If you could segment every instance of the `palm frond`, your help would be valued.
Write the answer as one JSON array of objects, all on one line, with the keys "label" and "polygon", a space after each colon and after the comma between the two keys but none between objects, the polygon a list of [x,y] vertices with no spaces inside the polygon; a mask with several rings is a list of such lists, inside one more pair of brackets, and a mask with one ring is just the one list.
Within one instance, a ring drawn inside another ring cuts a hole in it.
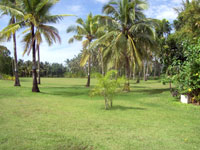
[{"label": "palm frond", "polygon": [[88,50],[84,50],[81,58],[80,65],[81,66],[85,66],[90,56],[90,54],[86,51]]}]

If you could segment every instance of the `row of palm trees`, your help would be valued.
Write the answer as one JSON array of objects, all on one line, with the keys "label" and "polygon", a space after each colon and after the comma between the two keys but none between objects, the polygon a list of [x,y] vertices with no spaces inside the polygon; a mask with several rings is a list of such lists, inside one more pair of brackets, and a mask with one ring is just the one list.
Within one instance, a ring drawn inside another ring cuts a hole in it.
[{"label": "row of palm trees", "polygon": [[47,43],[50,45],[57,41],[61,41],[58,31],[55,27],[47,25],[48,24],[56,23],[60,21],[63,17],[68,15],[51,15],[50,13],[50,9],[59,1],[57,0],[0,0],[0,9],[3,15],[7,15],[11,17],[11,19],[10,23],[7,27],[2,30],[1,35],[2,36],[8,39],[13,38],[14,49],[15,69],[15,86],[20,86],[19,75],[18,77],[17,56],[17,55],[16,32],[20,29],[25,29],[23,33],[24,35],[23,41],[25,44],[24,50],[24,54],[32,52],[32,57],[33,67],[32,65],[33,84],[32,91],[34,92],[38,92],[40,91],[38,85],[36,67],[37,69],[36,56],[36,51],[38,51],[38,61],[40,61],[39,50],[40,45],[43,41],[42,36],[44,36]]},{"label": "row of palm trees", "polygon": [[[101,15],[93,16],[91,12],[85,21],[79,17],[76,21],[77,25],[71,26],[67,29],[67,33],[71,32],[75,32],[75,35],[69,39],[69,43],[75,42],[74,40],[82,41],[83,49],[82,58],[80,64],[83,66],[87,64],[88,68],[88,78],[86,86],[89,87],[90,85],[91,60],[94,52],[98,52],[102,69],[102,73],[105,74],[105,70],[109,70],[111,68],[118,70],[121,66],[125,67],[126,72],[125,73],[127,80],[123,89],[127,91],[131,90],[129,82],[131,70],[140,72],[141,68],[145,69],[144,74],[146,74],[145,68],[148,69],[147,65],[149,61],[151,61],[153,56],[155,56],[158,45],[158,39],[156,35],[157,25],[158,27],[158,21],[154,19],[146,18],[143,12],[147,7],[147,2],[144,0],[112,0],[102,8],[105,15]],[[33,85],[32,92],[39,92],[38,81],[40,84],[40,77],[37,82],[36,61],[36,52],[38,52],[38,61],[40,61],[40,45],[43,41],[43,36],[49,45],[51,45],[56,42],[62,42],[58,32],[58,31],[55,27],[47,25],[48,24],[56,23],[61,20],[65,16],[71,16],[69,15],[51,15],[50,10],[59,0],[0,0],[0,9],[3,15],[9,15],[11,19],[9,24],[1,33],[1,37],[5,37],[8,39],[13,38],[15,66],[15,86],[20,86],[20,83],[18,75],[17,58],[16,32],[21,28],[25,29],[24,32],[23,42],[25,43],[24,53],[30,54],[32,51],[32,58],[33,64],[32,68],[33,80]],[[38,77],[40,73],[40,66],[39,67]]]},{"label": "row of palm trees", "polygon": [[[104,16],[96,15],[98,16],[93,16],[90,13],[85,21],[80,18],[75,22],[79,25],[77,26],[70,26],[67,30],[67,32],[75,32],[76,34],[69,40],[69,44],[75,40],[81,41],[84,36],[83,47],[83,54],[82,58],[81,65],[88,63],[88,79],[87,86],[90,86],[90,61],[92,54],[94,50],[98,50],[100,54],[101,58],[102,70],[105,68],[104,64],[106,64],[107,69],[113,68],[117,70],[122,66],[125,66],[127,82],[124,87],[124,90],[129,91],[130,89],[129,81],[131,69],[138,70],[136,69],[141,68],[146,65],[148,60],[152,60],[151,56],[153,55],[156,46],[156,36],[155,31],[156,25],[157,20],[146,18],[143,12],[147,7],[146,1],[142,0],[113,0],[106,4],[103,9]],[[103,73],[106,71],[102,71]]]}]

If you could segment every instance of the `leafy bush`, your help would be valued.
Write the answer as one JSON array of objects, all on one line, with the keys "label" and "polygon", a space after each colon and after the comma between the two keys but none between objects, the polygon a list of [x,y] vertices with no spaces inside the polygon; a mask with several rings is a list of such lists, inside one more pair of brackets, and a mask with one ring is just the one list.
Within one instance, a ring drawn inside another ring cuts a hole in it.
[{"label": "leafy bush", "polygon": [[197,97],[200,93],[200,39],[199,39],[197,44],[193,44],[187,45],[187,43],[184,43],[185,49],[184,56],[186,57],[186,61],[182,64],[179,67],[178,73],[174,76],[176,86],[180,92],[181,93],[187,94],[193,97]]},{"label": "leafy bush", "polygon": [[163,85],[164,85],[168,83],[172,83],[172,78],[170,76],[166,75],[161,75],[161,81]]},{"label": "leafy bush", "polygon": [[96,76],[98,80],[98,83],[95,88],[91,90],[91,96],[97,95],[102,96],[104,97],[105,103],[105,108],[106,110],[112,107],[113,103],[112,102],[114,96],[118,93],[120,89],[119,90],[117,89],[121,86],[120,85],[123,80],[122,78],[114,79],[112,78],[115,77],[117,75],[117,71],[113,70],[112,70],[108,72],[107,72],[105,76],[102,75],[98,73],[94,76]]},{"label": "leafy bush", "polygon": [[0,79],[6,80],[10,80],[14,81],[15,79],[15,77],[9,75],[3,74],[1,74],[0,77]]}]

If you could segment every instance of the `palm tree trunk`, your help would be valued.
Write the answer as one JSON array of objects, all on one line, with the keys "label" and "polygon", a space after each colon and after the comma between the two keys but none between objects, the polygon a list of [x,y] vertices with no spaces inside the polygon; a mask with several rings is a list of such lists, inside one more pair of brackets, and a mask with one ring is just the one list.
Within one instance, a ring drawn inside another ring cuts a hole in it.
[{"label": "palm tree trunk", "polygon": [[138,73],[138,77],[136,83],[140,83],[140,79],[141,73],[141,72]]},{"label": "palm tree trunk", "polygon": [[37,81],[37,77],[36,64],[36,46],[35,48],[36,43],[34,37],[35,37],[34,26],[35,25],[31,24],[32,36],[32,57],[33,61],[32,59],[33,63],[32,70],[33,83],[32,92],[40,92],[39,89]]},{"label": "palm tree trunk", "polygon": [[[17,34],[13,33],[13,40],[14,54],[14,68],[15,82],[14,86],[20,86],[20,82],[18,73],[18,69],[17,54],[17,48],[16,39],[16,35]],[[12,23],[15,24],[15,19],[13,16],[12,21]]]},{"label": "palm tree trunk", "polygon": [[157,67],[156,69],[157,65],[155,61],[154,63],[154,79],[156,79],[156,77]]},{"label": "palm tree trunk", "polygon": [[144,81],[146,81],[146,65],[144,61],[144,66],[142,67],[144,67],[143,71],[144,75]]},{"label": "palm tree trunk", "polygon": [[88,78],[87,82],[86,87],[90,87],[90,77],[91,65],[90,67],[91,63],[90,60],[91,62],[90,57],[89,55],[88,64]]},{"label": "palm tree trunk", "polygon": [[38,58],[38,84],[41,84],[40,71],[40,46],[37,44]]},{"label": "palm tree trunk", "polygon": [[109,109],[109,105],[107,97],[105,97],[105,110],[108,110]]},{"label": "palm tree trunk", "polygon": [[122,90],[129,92],[130,90],[130,85],[129,81],[130,73],[130,66],[128,56],[126,56],[125,60],[126,58],[125,70],[126,68],[126,77],[127,81],[124,86],[124,89]]},{"label": "palm tree trunk", "polygon": [[102,73],[103,77],[105,74],[104,67],[103,56],[102,52],[100,52],[101,56],[101,61]]},{"label": "palm tree trunk", "polygon": [[147,62],[146,75],[145,81],[149,80],[148,79],[149,72],[148,61]]}]

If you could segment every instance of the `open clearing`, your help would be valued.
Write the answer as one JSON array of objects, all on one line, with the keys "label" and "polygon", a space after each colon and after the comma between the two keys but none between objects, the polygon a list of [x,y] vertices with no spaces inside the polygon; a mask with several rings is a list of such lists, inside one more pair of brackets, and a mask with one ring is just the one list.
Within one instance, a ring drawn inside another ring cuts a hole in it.
[{"label": "open clearing", "polygon": [[[104,110],[104,100],[100,97],[89,98],[89,88],[85,88],[86,79],[52,79],[48,78],[42,79],[42,84],[40,87],[41,93],[32,93],[31,88],[32,84],[30,79],[23,78],[21,81],[22,87],[19,88],[13,87],[13,82],[0,80],[0,149],[3,150],[85,150],[89,149],[96,150],[200,150],[200,107],[191,105],[180,104],[176,99],[172,98],[167,85],[165,86],[155,80],[152,80],[138,84],[131,84],[131,92],[118,95],[114,100],[114,108],[108,111]],[[92,80],[93,85],[96,81]]]}]

